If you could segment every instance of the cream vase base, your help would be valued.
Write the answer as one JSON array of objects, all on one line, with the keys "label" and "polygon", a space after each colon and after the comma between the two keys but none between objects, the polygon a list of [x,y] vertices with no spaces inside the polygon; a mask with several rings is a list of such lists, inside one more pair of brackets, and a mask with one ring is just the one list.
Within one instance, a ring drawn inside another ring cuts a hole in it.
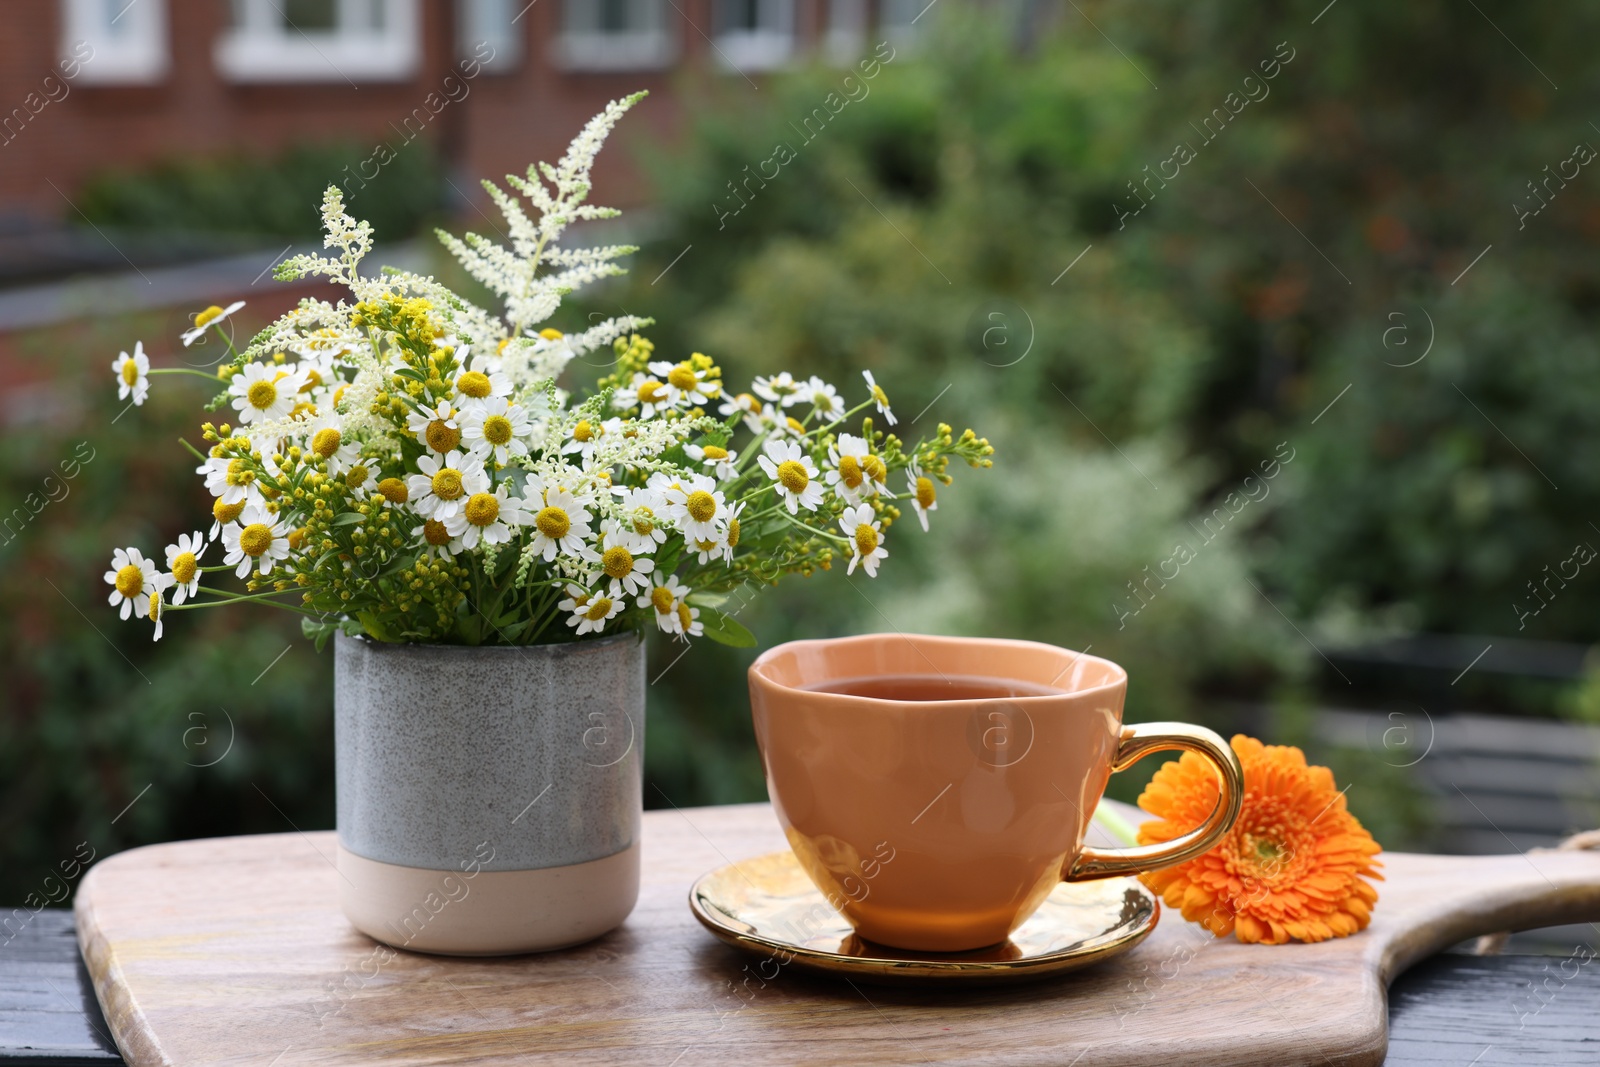
[{"label": "cream vase base", "polygon": [[601,859],[558,867],[508,871],[481,870],[470,877],[460,872],[411,867],[372,860],[338,847],[340,905],[347,918],[360,932],[391,947],[432,954],[468,956],[510,955],[555,950],[587,942],[621,925],[637,903],[640,875],[640,846],[637,840],[629,848]]}]

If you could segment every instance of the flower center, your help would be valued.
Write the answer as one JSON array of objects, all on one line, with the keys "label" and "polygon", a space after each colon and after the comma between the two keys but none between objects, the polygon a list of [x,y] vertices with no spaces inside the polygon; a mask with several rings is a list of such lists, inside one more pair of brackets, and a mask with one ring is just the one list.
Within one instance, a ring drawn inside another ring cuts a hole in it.
[{"label": "flower center", "polygon": [[138,375],[138,366],[134,360],[129,359],[124,364],[122,368],[121,375],[125,384],[132,386],[137,383]]},{"label": "flower center", "polygon": [[253,557],[259,557],[268,551],[271,545],[273,537],[270,527],[261,523],[255,523],[244,528],[240,534],[239,545],[242,552]]},{"label": "flower center", "polygon": [[291,550],[298,551],[304,543],[307,535],[307,528],[301,527],[290,531],[287,537],[287,541]]},{"label": "flower center", "polygon": [[877,548],[879,544],[879,535],[872,525],[865,523],[860,523],[856,528],[854,535],[855,544],[860,555],[865,556],[871,555]]},{"label": "flower center", "polygon": [[195,320],[196,327],[203,328],[223,315],[224,310],[221,306],[213,305],[208,307],[196,315]]},{"label": "flower center", "polygon": [[363,465],[358,464],[351,467],[345,478],[346,487],[350,489],[359,489],[366,481],[369,475],[369,469]]},{"label": "flower center", "polygon": [[179,584],[187,584],[193,580],[198,569],[195,554],[188,552],[184,552],[175,557],[172,566],[172,572],[173,576]]},{"label": "flower center", "polygon": [[426,542],[430,545],[437,547],[446,545],[450,542],[451,537],[443,522],[432,519],[424,521],[423,530],[423,535]]},{"label": "flower center", "polygon": [[495,415],[485,419],[482,429],[484,438],[494,445],[503,446],[511,441],[513,434],[513,428],[511,423],[505,416]]},{"label": "flower center", "polygon": [[675,603],[675,598],[671,590],[664,586],[658,586],[653,589],[651,596],[651,603],[658,614],[666,614],[672,611]]},{"label": "flower center", "polygon": [[594,438],[594,434],[592,425],[589,420],[580,420],[573,429],[573,439],[580,443],[586,443]]},{"label": "flower center", "polygon": [[252,407],[263,410],[269,408],[276,402],[278,395],[277,387],[272,383],[264,380],[255,383],[250,386],[247,393],[247,401]]},{"label": "flower center", "polygon": [[668,383],[679,390],[686,392],[691,391],[698,385],[698,378],[692,368],[685,364],[679,364],[670,371],[667,377]]},{"label": "flower center", "polygon": [[881,483],[885,481],[887,476],[887,469],[881,458],[876,455],[867,455],[861,459],[861,469],[875,481]]},{"label": "flower center", "polygon": [[729,454],[726,449],[715,445],[706,445],[703,449],[703,454],[706,459],[717,461],[722,461],[727,459]]},{"label": "flower center", "polygon": [[476,371],[469,371],[460,376],[456,384],[459,391],[464,394],[475,399],[482,399],[488,397],[491,391],[491,383],[487,375]]},{"label": "flower center", "polygon": [[889,402],[884,390],[879,386],[875,384],[871,387],[872,395],[877,403],[884,406],[888,406]]},{"label": "flower center", "polygon": [[499,513],[499,501],[495,495],[481,491],[470,498],[464,508],[467,521],[478,526],[487,526],[496,521]]},{"label": "flower center", "polygon": [[601,596],[594,599],[588,606],[585,612],[585,617],[592,621],[599,621],[604,619],[610,611],[613,602],[610,598]]},{"label": "flower center", "polygon": [[693,620],[691,611],[687,603],[679,603],[677,607],[677,613],[684,632],[687,634],[691,627]]},{"label": "flower center", "polygon": [[936,498],[936,492],[932,480],[924,476],[916,479],[915,493],[917,501],[922,508],[927,509],[934,505]]},{"label": "flower center", "polygon": [[[711,494],[704,490],[696,490],[687,496],[685,504],[687,512],[695,521],[703,523],[709,521],[717,512],[717,502]],[[802,478],[806,477],[802,469]]]},{"label": "flower center", "polygon": [[314,368],[309,368],[305,370],[305,382],[300,391],[307,392],[324,384],[321,374]]},{"label": "flower center", "polygon": [[535,526],[543,535],[552,540],[559,541],[567,535],[571,526],[571,521],[565,509],[554,506],[547,506],[537,513],[535,520]]},{"label": "flower center", "polygon": [[838,466],[841,481],[848,487],[852,489],[858,488],[863,483],[863,476],[860,465],[854,456],[846,455],[841,457]]},{"label": "flower center", "polygon": [[633,528],[637,534],[644,536],[652,533],[655,527],[653,510],[646,506],[641,506],[635,509],[632,520]]},{"label": "flower center", "polygon": [[128,564],[118,570],[115,579],[115,589],[125,597],[131,598],[139,594],[143,590],[144,580],[142,568],[132,564]]},{"label": "flower center", "polygon": [[340,430],[329,427],[320,430],[313,436],[311,444],[314,452],[325,459],[334,455],[339,449],[341,442]]},{"label": "flower center", "polygon": [[239,517],[245,506],[244,500],[233,504],[226,504],[220,499],[213,504],[213,514],[216,521],[222,524],[230,523]]},{"label": "flower center", "polygon": [[732,548],[737,546],[739,542],[741,529],[740,522],[737,518],[733,518],[729,522],[726,534],[726,540],[729,547]]},{"label": "flower center", "polygon": [[450,468],[442,468],[432,477],[431,488],[435,496],[443,500],[456,500],[463,494],[462,476],[460,471]]},{"label": "flower center", "polygon": [[648,380],[639,386],[637,394],[639,401],[643,404],[654,404],[662,401],[662,388],[661,383],[652,380]]},{"label": "flower center", "polygon": [[160,594],[150,596],[147,615],[151,622],[158,622],[162,606],[162,602]]},{"label": "flower center", "polygon": [[747,393],[740,393],[736,399],[739,404],[747,409],[753,414],[760,414],[762,407],[760,400],[751,394]]},{"label": "flower center", "polygon": [[777,467],[778,481],[792,493],[798,494],[804,491],[809,483],[809,475],[804,465],[794,460],[786,460]]},{"label": "flower center", "polygon": [[377,483],[377,491],[391,503],[406,503],[409,498],[409,491],[404,481],[397,478],[386,478]]},{"label": "flower center", "polygon": [[425,431],[425,438],[429,447],[439,453],[447,453],[455,449],[460,443],[461,435],[459,430],[450,426],[445,420],[435,419],[428,424]]},{"label": "flower center", "polygon": [[621,579],[633,572],[634,562],[634,557],[626,548],[618,546],[607,549],[602,558],[603,569],[608,576],[614,579]]}]

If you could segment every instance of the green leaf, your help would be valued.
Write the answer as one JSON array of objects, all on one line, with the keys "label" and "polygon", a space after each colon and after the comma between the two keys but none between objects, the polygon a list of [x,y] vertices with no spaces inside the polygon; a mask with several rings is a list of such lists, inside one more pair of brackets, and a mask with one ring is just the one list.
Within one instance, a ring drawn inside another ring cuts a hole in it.
[{"label": "green leaf", "polygon": [[755,636],[731,615],[711,608],[701,608],[701,618],[706,636],[719,643],[733,647],[743,648],[754,647],[757,643]]},{"label": "green leaf", "polygon": [[351,511],[340,515],[329,523],[330,527],[337,527],[357,524],[365,520],[368,517],[359,512]]},{"label": "green leaf", "polygon": [[303,635],[314,640],[315,647],[318,652],[322,651],[328,640],[339,628],[338,623],[325,621],[321,622],[309,617],[302,617],[301,626]]},{"label": "green leaf", "polygon": [[692,606],[703,608],[714,608],[719,607],[728,600],[728,595],[723,593],[704,591],[692,592],[687,599]]}]

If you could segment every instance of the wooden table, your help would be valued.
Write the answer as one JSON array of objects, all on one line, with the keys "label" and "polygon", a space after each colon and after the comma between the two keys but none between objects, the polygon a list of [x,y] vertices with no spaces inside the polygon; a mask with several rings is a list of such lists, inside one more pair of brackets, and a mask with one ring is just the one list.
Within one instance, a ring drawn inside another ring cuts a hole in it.
[{"label": "wooden table", "polygon": [[[86,879],[78,901],[88,960],[111,1024],[130,1063],[472,1063],[549,1061],[586,1063],[987,1062],[1148,1062],[1151,1050],[1171,1063],[1208,1047],[1207,1063],[1242,1063],[1276,1040],[1278,1052],[1262,1062],[1373,1063],[1382,1055],[1382,989],[1318,1004],[1315,996],[1340,992],[1340,961],[1366,957],[1401,940],[1409,951],[1461,925],[1438,926],[1428,909],[1462,915],[1463,886],[1433,882],[1425,895],[1390,887],[1372,931],[1340,943],[1279,949],[1208,941],[1170,914],[1147,942],[1120,962],[1036,986],[958,993],[845,985],[786,973],[741,987],[749,960],[711,939],[690,917],[683,898],[692,879],[714,865],[784,846],[769,808],[750,806],[647,814],[645,887],[639,908],[623,928],[589,945],[539,958],[463,961],[404,955],[377,969],[363,967],[375,946],[349,929],[333,902],[332,834],[278,835],[155,846]],[[1600,966],[1590,966],[1532,1017],[1505,999],[1499,1035],[1460,1059],[1485,1066],[1545,1035],[1572,1034],[1561,1023],[1600,979]],[[1593,856],[1541,858],[1539,895],[1547,882],[1562,922],[1595,911]],[[1527,864],[1510,857],[1469,860],[1495,905],[1464,909],[1479,921],[1499,921],[1530,892]],[[1181,957],[1182,972],[1128,1012],[1129,977]],[[1390,868],[1425,878],[1440,861],[1395,855]],[[1376,1037],[1351,1046],[1351,1019],[1372,1011]],[[1446,1045],[1434,1040],[1417,1051],[1438,1053]]]}]

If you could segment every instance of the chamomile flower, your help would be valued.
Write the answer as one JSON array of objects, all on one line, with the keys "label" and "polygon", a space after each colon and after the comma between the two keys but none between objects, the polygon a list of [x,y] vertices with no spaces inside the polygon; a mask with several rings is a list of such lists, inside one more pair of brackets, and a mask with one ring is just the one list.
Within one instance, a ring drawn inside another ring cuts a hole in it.
[{"label": "chamomile flower", "polygon": [[439,400],[434,408],[424,407],[407,415],[407,429],[432,452],[442,455],[455,451],[461,443],[462,433],[458,419],[459,411],[447,400]]},{"label": "chamomile flower", "polygon": [[726,563],[731,562],[732,549],[727,540],[725,531],[718,529],[706,538],[685,537],[685,549],[696,553],[697,562],[705,564],[720,558]]},{"label": "chamomile flower", "polygon": [[667,540],[667,533],[663,523],[667,513],[660,492],[655,488],[647,486],[638,488],[619,487],[612,490],[620,499],[619,504],[622,514],[622,521],[619,525],[619,543],[635,554],[648,553]]},{"label": "chamomile flower", "polygon": [[151,593],[162,588],[155,562],[146,558],[137,548],[114,550],[111,569],[104,573],[104,580],[114,587],[107,600],[112,607],[120,607],[120,617],[125,621],[135,612],[143,616],[148,610]]},{"label": "chamomile flower", "polygon": [[252,470],[250,462],[241,457],[210,457],[196,468],[196,472],[204,477],[207,490],[224,505],[241,505],[247,502],[262,503],[264,499],[256,485],[256,472]]},{"label": "chamomile flower", "polygon": [[609,581],[610,594],[614,597],[632,595],[650,584],[649,575],[654,571],[655,562],[647,556],[636,555],[628,548],[620,526],[615,520],[608,520],[602,525],[600,567]]},{"label": "chamomile flower", "polygon": [[713,383],[706,382],[706,371],[697,370],[687,361],[675,364],[670,361],[654,361],[647,366],[649,370],[663,379],[663,389],[669,406],[686,408],[707,403],[717,391]]},{"label": "chamomile flower", "polygon": [[840,434],[829,447],[828,459],[830,465],[824,477],[825,482],[834,488],[840,497],[852,505],[861,503],[864,498],[876,493],[877,482],[867,468],[871,462],[882,468],[882,461],[871,455],[870,445],[864,438],[850,434]]},{"label": "chamomile flower", "polygon": [[349,465],[338,477],[356,499],[366,501],[373,493],[380,492],[376,466],[369,466],[359,459]]},{"label": "chamomile flower", "polygon": [[181,534],[175,544],[167,546],[165,553],[167,567],[174,588],[173,605],[182,605],[186,599],[197,595],[200,575],[199,560],[208,546],[198,530],[192,534]]},{"label": "chamomile flower", "polygon": [[600,633],[609,620],[616,616],[623,606],[622,600],[601,593],[589,594],[573,586],[568,586],[569,597],[558,604],[559,610],[571,613],[566,625],[576,628],[576,634],[580,636],[588,632]]},{"label": "chamomile flower", "polygon": [[425,517],[447,522],[460,512],[469,498],[489,489],[489,480],[481,459],[474,455],[452,451],[441,457],[422,455],[416,460],[419,473],[408,477],[406,486],[410,502],[417,512]]},{"label": "chamomile flower", "polygon": [[913,465],[907,472],[909,496],[925,533],[929,528],[928,513],[937,509],[936,490],[933,480],[923,474],[920,467]]},{"label": "chamomile flower", "polygon": [[503,467],[512,455],[527,456],[528,449],[523,439],[530,435],[533,428],[525,409],[502,396],[491,396],[478,401],[462,415],[462,437],[471,451],[487,460],[490,456]]},{"label": "chamomile flower", "polygon": [[825,423],[843,414],[845,410],[845,404],[839,397],[835,387],[827,383],[817,376],[812,376],[803,388],[804,395]]},{"label": "chamomile flower", "polygon": [[700,620],[700,609],[690,606],[686,601],[680,600],[676,606],[675,612],[679,618],[676,632],[682,641],[687,642],[690,637],[701,636],[704,631],[704,624]]},{"label": "chamomile flower", "polygon": [[726,519],[726,503],[723,492],[717,490],[715,482],[707,476],[695,474],[689,477],[686,484],[682,481],[676,481],[662,491],[662,498],[668,515],[688,539],[710,539],[716,537]]},{"label": "chamomile flower", "polygon": [[299,376],[276,364],[251,363],[244,367],[229,380],[229,393],[233,396],[232,405],[239,413],[240,423],[247,424],[260,421],[276,421],[284,418],[294,410],[301,384]]},{"label": "chamomile flower", "polygon": [[639,608],[651,607],[656,624],[662,632],[674,634],[679,632],[678,605],[686,599],[690,591],[675,575],[668,575],[636,598],[636,603]]},{"label": "chamomile flower", "polygon": [[305,433],[308,450],[325,461],[327,472],[330,476],[338,476],[357,462],[360,455],[360,447],[353,437],[348,436],[338,415],[330,411],[317,417],[308,424]]},{"label": "chamomile flower", "polygon": [[445,522],[446,528],[452,537],[451,551],[471,550],[481,542],[492,544],[503,544],[511,539],[514,527],[526,525],[530,519],[521,499],[508,496],[507,486],[502,484],[493,492],[478,492],[469,497],[461,510]]},{"label": "chamomile flower", "polygon": [[840,518],[840,525],[851,544],[852,555],[847,570],[847,575],[852,575],[858,564],[863,566],[869,576],[876,577],[878,561],[888,556],[883,546],[883,536],[880,524],[870,504],[861,504],[844,511]]},{"label": "chamomile flower", "polygon": [[245,305],[243,301],[235,301],[225,308],[213,304],[195,315],[193,327],[186,330],[180,337],[185,348],[189,347],[204,334],[207,328],[224,320]]},{"label": "chamomile flower", "polygon": [[759,376],[754,379],[752,386],[754,392],[761,398],[773,403],[777,403],[786,408],[807,399],[805,383],[796,382],[789,372],[783,372],[775,376]]},{"label": "chamomile flower", "polygon": [[158,576],[158,586],[151,590],[145,615],[154,625],[153,640],[157,642],[161,639],[164,627],[163,618],[166,606],[163,598],[164,590],[172,584],[173,580],[170,575],[162,574]]},{"label": "chamomile flower", "polygon": [[751,433],[760,434],[766,429],[761,418],[763,407],[762,402],[750,393],[741,393],[730,398],[718,407],[718,411],[725,416],[740,414],[746,427]]},{"label": "chamomile flower", "polygon": [[598,561],[598,556],[586,543],[591,534],[589,505],[593,502],[587,496],[579,497],[561,486],[546,486],[538,475],[530,475],[527,482],[525,506],[533,515],[529,547],[546,561],[552,561],[558,553],[593,562]]},{"label": "chamomile flower", "polygon": [[622,419],[614,417],[603,421],[593,421],[589,419],[579,419],[572,427],[570,439],[564,443],[561,450],[563,455],[574,454],[580,455],[585,463],[591,461],[596,450],[608,435],[620,431],[622,424]]},{"label": "chamomile flower", "polygon": [[792,516],[800,506],[813,511],[822,503],[823,487],[817,480],[819,472],[810,457],[796,441],[769,439],[763,447],[764,454],[757,459],[762,469],[776,484],[776,490]]},{"label": "chamomile flower", "polygon": [[250,506],[238,518],[222,530],[222,541],[227,551],[224,560],[224,565],[237,565],[236,576],[244,579],[255,569],[266,575],[271,572],[275,561],[289,556],[288,529],[281,519],[259,507]]},{"label": "chamomile flower", "polygon": [[673,405],[671,395],[664,384],[655,378],[636,371],[628,385],[616,391],[613,397],[613,407],[626,412],[636,406],[641,407],[641,418],[650,419],[659,411],[669,410]]},{"label": "chamomile flower", "polygon": [[[459,375],[454,383],[463,411],[490,401],[505,400],[511,396],[513,386],[510,377],[480,358],[473,361],[473,368]],[[464,347],[457,352],[457,357],[465,366],[465,354],[468,349]]]},{"label": "chamomile flower", "polygon": [[724,481],[731,480],[737,473],[736,465],[738,457],[737,452],[729,450],[722,446],[710,444],[702,446],[690,444],[684,447],[685,453],[713,470],[717,478]]},{"label": "chamomile flower", "polygon": [[118,378],[118,400],[131,398],[135,406],[142,405],[147,397],[149,386],[148,375],[150,368],[149,360],[142,347],[142,342],[136,342],[133,356],[123,351],[111,366]]},{"label": "chamomile flower", "polygon": [[871,370],[863,370],[862,374],[867,384],[878,409],[884,416],[889,425],[895,425],[898,421],[890,409],[889,401],[883,389],[876,383]]},{"label": "chamomile flower", "polygon": [[421,539],[425,555],[430,559],[439,556],[452,559],[458,543],[444,523],[436,519],[426,519],[422,524],[411,529],[412,536]]}]

